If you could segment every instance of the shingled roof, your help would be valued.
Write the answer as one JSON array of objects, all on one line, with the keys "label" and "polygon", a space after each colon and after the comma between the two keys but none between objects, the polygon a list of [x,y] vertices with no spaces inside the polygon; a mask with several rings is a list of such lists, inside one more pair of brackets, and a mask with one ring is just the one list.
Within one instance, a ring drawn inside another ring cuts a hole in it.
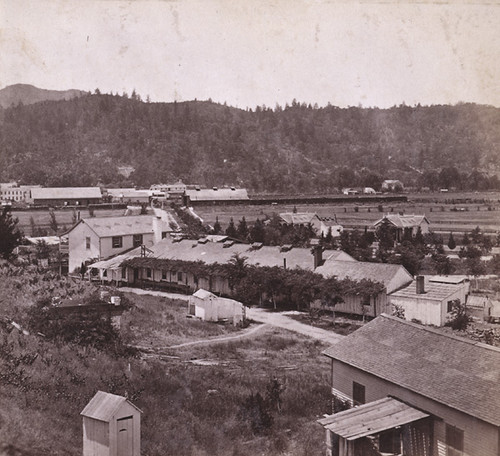
[{"label": "shingled roof", "polygon": [[385,315],[381,315],[325,351],[325,355],[441,403],[492,424],[500,427],[500,396],[499,392],[500,372],[500,349],[463,338],[445,334],[433,329]]}]

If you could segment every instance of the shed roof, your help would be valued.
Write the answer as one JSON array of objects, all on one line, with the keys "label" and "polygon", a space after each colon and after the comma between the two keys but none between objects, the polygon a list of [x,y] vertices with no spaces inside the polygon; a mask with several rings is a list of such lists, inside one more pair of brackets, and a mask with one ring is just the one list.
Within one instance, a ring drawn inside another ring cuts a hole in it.
[{"label": "shed roof", "polygon": [[436,401],[482,420],[500,426],[500,396],[498,387],[500,380],[500,348],[446,334],[430,328],[383,314],[326,350],[325,355]]},{"label": "shed roof", "polygon": [[101,421],[108,422],[124,403],[128,403],[140,412],[142,413],[142,411],[123,396],[116,395],[109,393],[98,391],[86,406],[81,413],[81,415]]},{"label": "shed roof", "polygon": [[431,281],[426,276],[424,281],[425,287],[424,293],[421,294],[417,293],[417,282],[414,281],[404,288],[394,292],[391,296],[405,298],[424,298],[422,299],[442,302],[455,293],[464,287],[464,283],[456,283],[458,284],[451,283],[435,282]]},{"label": "shed roof", "polygon": [[399,275],[405,278],[407,283],[411,282],[413,278],[402,265],[380,263],[343,261],[331,258],[326,260],[324,264],[316,269],[316,272],[328,277],[336,277],[341,280],[348,278],[357,281],[366,279],[383,283],[386,287],[389,294],[393,291],[393,286],[392,281]]},{"label": "shed roof", "polygon": [[102,198],[102,194],[99,187],[50,187],[46,188],[40,187],[42,188],[32,188],[31,193],[33,199],[93,199]]},{"label": "shed roof", "polygon": [[331,415],[317,421],[326,429],[350,441],[380,433],[380,432],[419,420],[428,417],[429,415],[389,396],[382,399]]},{"label": "shed roof", "polygon": [[192,296],[196,297],[200,299],[206,299],[210,297],[215,297],[216,295],[206,290],[199,288],[195,293],[194,292]]},{"label": "shed roof", "polygon": [[189,197],[191,201],[205,201],[228,200],[244,200],[249,199],[248,194],[246,189],[221,188],[216,190],[212,189],[186,190],[185,193]]},{"label": "shed roof", "polygon": [[416,227],[420,226],[423,222],[430,224],[429,220],[427,219],[425,215],[406,215],[392,214],[388,214],[374,223],[374,227],[375,226],[379,225],[384,219],[387,220],[395,226],[399,228],[407,228]]}]

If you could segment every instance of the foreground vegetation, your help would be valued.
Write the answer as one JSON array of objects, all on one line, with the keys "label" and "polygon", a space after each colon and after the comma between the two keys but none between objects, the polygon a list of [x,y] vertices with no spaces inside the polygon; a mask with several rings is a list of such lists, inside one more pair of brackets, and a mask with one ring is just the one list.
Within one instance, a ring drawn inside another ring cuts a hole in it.
[{"label": "foreground vegetation", "polygon": [[[166,343],[209,337],[234,331],[230,328],[185,319],[185,307],[178,303],[146,297],[128,296],[130,308],[122,317],[122,330],[117,332],[103,323],[105,337],[94,343],[92,337],[64,337],[49,333],[42,336],[33,331],[32,313],[44,308],[42,297],[51,295],[96,298],[95,290],[91,285],[75,282],[55,275],[2,264],[0,268],[0,371],[2,387],[0,393],[0,443],[18,449],[22,455],[81,455],[82,436],[80,412],[98,389],[126,396],[144,412],[142,420],[142,454],[146,456],[167,455],[221,455],[274,454],[319,455],[323,453],[323,432],[315,422],[316,418],[330,411],[327,362],[320,354],[325,347],[318,343],[280,330],[264,328],[252,339],[166,351],[158,356],[148,356],[126,349],[124,343]],[[96,329],[93,324],[79,329],[88,334]],[[192,363],[194,359],[210,360],[203,365]],[[13,320],[25,329],[24,333],[12,325]]]}]

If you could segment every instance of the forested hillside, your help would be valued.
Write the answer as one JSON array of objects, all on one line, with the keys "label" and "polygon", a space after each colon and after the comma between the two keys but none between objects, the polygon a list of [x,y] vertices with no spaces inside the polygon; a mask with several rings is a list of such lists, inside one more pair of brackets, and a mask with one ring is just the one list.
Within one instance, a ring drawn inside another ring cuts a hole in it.
[{"label": "forested hillside", "polygon": [[[451,187],[470,189],[499,188],[496,172],[500,171],[500,108],[468,104],[450,106],[412,107],[402,106],[385,109],[352,107],[344,109],[331,106],[317,108],[294,102],[289,106],[272,109],[261,107],[246,111],[210,102],[158,103],[143,102],[134,92],[131,97],[96,93],[67,101],[46,101],[27,106],[18,106],[0,110],[0,181],[10,180],[52,186],[110,184],[148,186],[153,183],[174,181],[180,178],[185,182],[210,186],[235,185],[246,187],[255,192],[318,193],[333,192],[344,186],[369,186],[379,189],[383,178],[401,179],[406,186]],[[127,180],[118,173],[118,166],[131,166],[136,169]]]}]

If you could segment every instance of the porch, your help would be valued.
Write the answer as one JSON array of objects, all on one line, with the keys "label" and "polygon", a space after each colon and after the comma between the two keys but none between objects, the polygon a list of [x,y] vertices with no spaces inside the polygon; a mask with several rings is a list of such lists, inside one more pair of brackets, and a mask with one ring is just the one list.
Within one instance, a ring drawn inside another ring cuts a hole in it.
[{"label": "porch", "polygon": [[327,436],[327,456],[432,456],[432,418],[427,414],[391,397],[387,397],[382,399],[322,418],[318,422],[325,428]]}]

